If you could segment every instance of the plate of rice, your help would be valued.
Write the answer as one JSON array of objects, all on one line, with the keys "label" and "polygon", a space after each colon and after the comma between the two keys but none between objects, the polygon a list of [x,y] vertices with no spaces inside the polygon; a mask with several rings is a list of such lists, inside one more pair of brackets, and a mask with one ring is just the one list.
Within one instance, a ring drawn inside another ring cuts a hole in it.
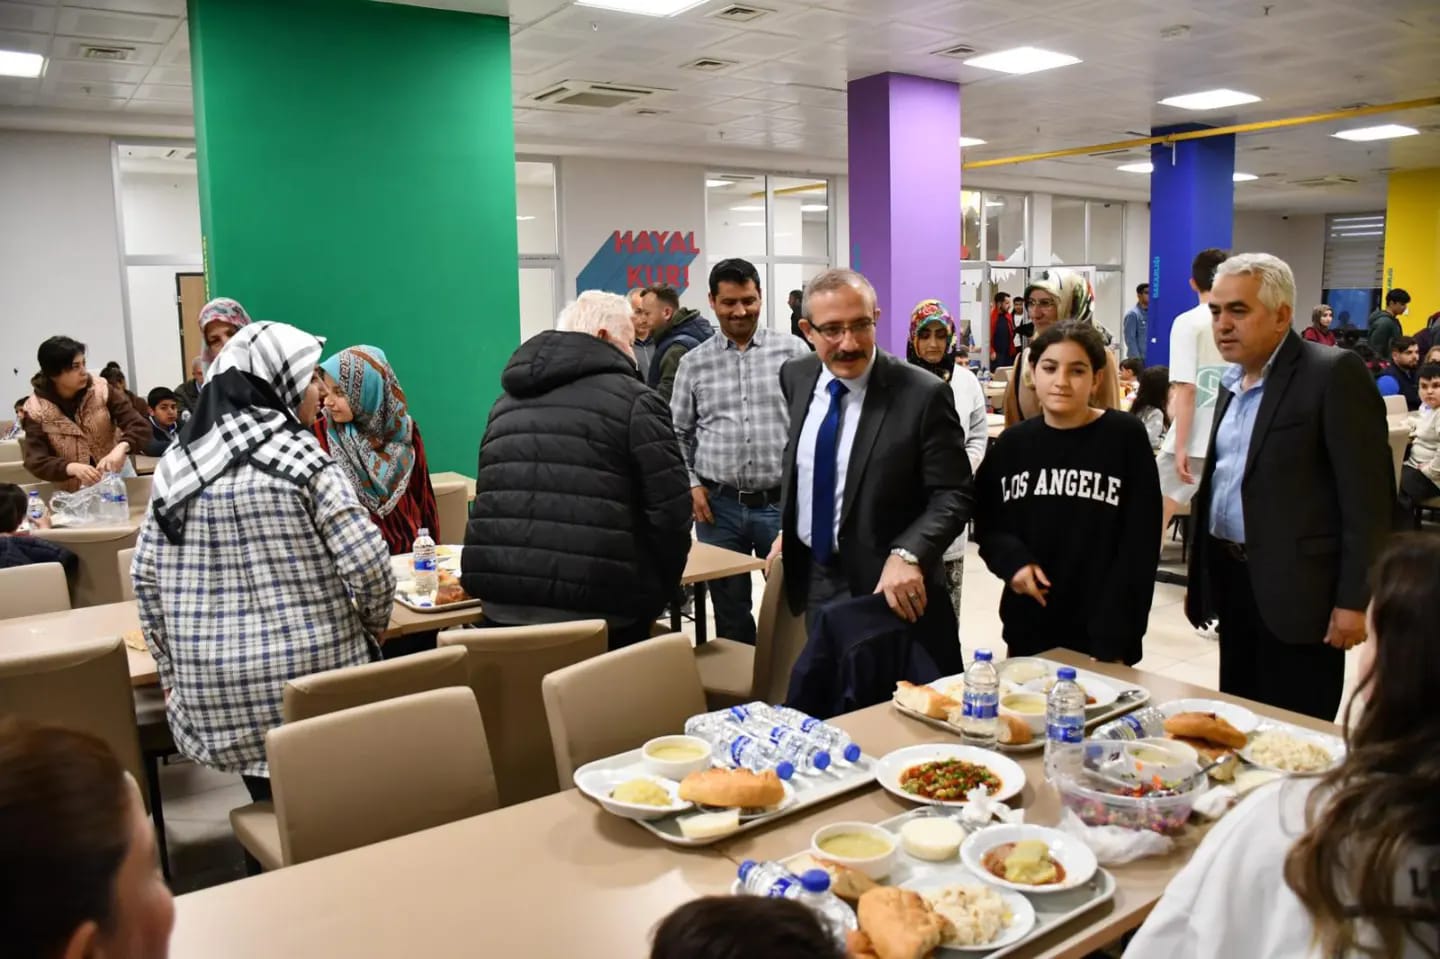
[{"label": "plate of rice", "polygon": [[901,885],[920,894],[949,924],[941,948],[964,952],[989,951],[1018,941],[1030,932],[1036,921],[1034,907],[1023,895],[977,882],[935,886],[933,877],[925,879],[916,879]]}]

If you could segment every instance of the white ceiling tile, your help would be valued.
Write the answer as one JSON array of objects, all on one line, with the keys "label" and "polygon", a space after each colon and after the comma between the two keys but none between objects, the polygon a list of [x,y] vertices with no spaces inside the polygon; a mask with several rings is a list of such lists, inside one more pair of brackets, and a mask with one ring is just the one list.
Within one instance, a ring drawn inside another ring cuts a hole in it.
[{"label": "white ceiling tile", "polygon": [[529,24],[542,19],[552,13],[570,4],[570,0],[509,0],[508,6],[511,22],[517,24]]},{"label": "white ceiling tile", "polygon": [[157,66],[150,69],[145,79],[150,83],[155,83],[182,86],[190,86],[192,77],[189,67],[175,67]]},{"label": "white ceiling tile", "polygon": [[66,6],[145,14],[155,14],[182,17],[186,14],[185,0],[71,0]]},{"label": "white ceiling tile", "polygon": [[156,62],[163,65],[190,66],[189,36],[187,22],[182,20],[178,25],[174,34],[164,46],[162,51],[158,56]]},{"label": "white ceiling tile", "polygon": [[69,81],[86,82],[96,81],[130,83],[138,83],[144,80],[149,68],[143,65],[97,61],[55,60],[48,65],[46,72],[47,78]]},{"label": "white ceiling tile", "polygon": [[51,33],[54,29],[58,13],[54,8],[30,5],[26,3],[0,2],[0,30],[42,33]]},{"label": "white ceiling tile", "polygon": [[737,36],[729,38],[705,48],[706,55],[732,56],[743,61],[752,61],[783,56],[795,48],[796,42],[795,37],[752,31],[748,31]]},{"label": "white ceiling tile", "polygon": [[37,53],[48,56],[51,39],[49,34],[0,31],[0,49],[19,52]]},{"label": "white ceiling tile", "polygon": [[139,86],[134,95],[137,99],[158,100],[177,102],[191,102],[193,98],[193,92],[191,87],[148,82]]},{"label": "white ceiling tile", "polygon": [[124,109],[126,102],[126,98],[84,97],[52,96],[42,95],[37,101],[38,105],[74,110],[96,110],[107,111]]},{"label": "white ceiling tile", "polygon": [[[124,63],[147,65],[154,63],[164,48],[161,44],[146,43],[131,41],[118,41],[110,39],[56,36],[51,46],[50,56],[58,60],[65,59],[86,60],[85,52],[87,48],[120,49],[126,54]],[[188,67],[188,57],[184,62]]]},{"label": "white ceiling tile", "polygon": [[98,98],[127,98],[134,94],[137,85],[132,83],[82,82],[74,82],[57,79],[48,75],[42,80],[41,91],[45,97],[65,97],[78,99],[90,97]]},{"label": "white ceiling tile", "polygon": [[808,8],[776,19],[766,27],[769,31],[803,38],[812,42],[833,39],[863,28],[868,21],[863,18],[849,14],[817,8]]},{"label": "white ceiling tile", "polygon": [[92,10],[70,7],[63,7],[55,25],[58,33],[74,36],[88,36],[112,39],[152,42],[164,42],[170,38],[180,21],[178,16],[166,17]]}]

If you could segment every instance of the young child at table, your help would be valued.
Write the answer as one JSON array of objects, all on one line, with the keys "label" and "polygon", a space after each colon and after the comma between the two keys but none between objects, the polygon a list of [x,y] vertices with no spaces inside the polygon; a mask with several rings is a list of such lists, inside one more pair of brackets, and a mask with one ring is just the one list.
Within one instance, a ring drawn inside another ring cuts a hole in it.
[{"label": "young child at table", "polygon": [[13,483],[0,483],[0,569],[50,562],[62,564],[68,576],[74,574],[78,565],[78,559],[74,553],[62,546],[18,531],[26,517],[28,502],[27,492]]},{"label": "young child at table", "polygon": [[793,900],[752,896],[711,896],[687,903],[672,911],[656,928],[650,959],[844,959],[844,955],[827,934],[813,911],[806,906]]},{"label": "young child at table", "polygon": [[1129,412],[1145,425],[1152,450],[1158,450],[1171,422],[1167,414],[1170,386],[1168,368],[1164,366],[1153,366],[1142,371],[1138,381],[1138,388],[1129,407]]},{"label": "young child at table", "polygon": [[1144,361],[1139,357],[1130,357],[1120,362],[1118,368],[1122,405],[1132,403],[1139,390],[1139,379],[1144,370]]},{"label": "young child at table", "polygon": [[1105,371],[1105,345],[1095,328],[1066,322],[1043,331],[1030,346],[1030,361],[1043,416],[1025,420],[1002,433],[983,461],[977,474],[976,539],[987,567],[1010,586],[999,608],[1009,655],[1034,655],[1059,643],[1100,660],[1135,664],[1142,656],[1142,640],[1148,622],[1160,541],[1161,499],[1158,474],[1145,426],[1129,413],[1091,408],[1088,402]]},{"label": "young child at table", "polygon": [[1399,496],[1403,508],[1410,511],[1418,504],[1440,495],[1440,364],[1428,364],[1421,367],[1418,374],[1421,409],[1408,452],[1402,467]]}]

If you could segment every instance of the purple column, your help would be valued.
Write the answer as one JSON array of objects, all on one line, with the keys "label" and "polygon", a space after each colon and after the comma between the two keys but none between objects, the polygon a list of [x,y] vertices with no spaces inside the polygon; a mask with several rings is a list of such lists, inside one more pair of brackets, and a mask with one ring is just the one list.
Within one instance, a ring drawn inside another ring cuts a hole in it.
[{"label": "purple column", "polygon": [[940,298],[958,318],[962,235],[960,131],[960,88],[956,83],[886,72],[854,81],[848,84],[848,163],[851,267],[865,275],[876,288],[881,314],[878,341],[882,348],[898,356],[905,356],[910,312],[922,299]]}]

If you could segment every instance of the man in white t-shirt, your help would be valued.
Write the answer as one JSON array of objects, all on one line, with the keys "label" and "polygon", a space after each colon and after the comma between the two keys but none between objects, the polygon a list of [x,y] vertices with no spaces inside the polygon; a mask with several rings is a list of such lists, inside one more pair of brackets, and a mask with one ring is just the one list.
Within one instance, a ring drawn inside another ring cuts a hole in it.
[{"label": "man in white t-shirt", "polygon": [[1157,464],[1163,498],[1162,537],[1180,507],[1189,503],[1198,488],[1199,478],[1203,475],[1221,374],[1227,366],[1214,341],[1208,298],[1216,268],[1230,256],[1226,251],[1212,248],[1201,251],[1193,260],[1190,285],[1199,298],[1198,305],[1175,318],[1171,331],[1169,372],[1172,389],[1170,402],[1171,426],[1163,441]]}]

